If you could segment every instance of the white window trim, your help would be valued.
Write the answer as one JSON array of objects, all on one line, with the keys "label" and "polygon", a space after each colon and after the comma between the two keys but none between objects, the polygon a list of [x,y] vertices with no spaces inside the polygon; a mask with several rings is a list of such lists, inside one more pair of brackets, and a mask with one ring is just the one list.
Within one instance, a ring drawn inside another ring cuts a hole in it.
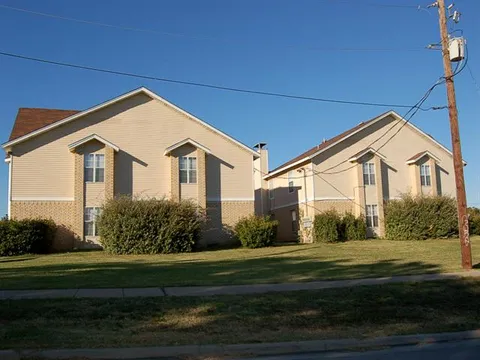
[{"label": "white window trim", "polygon": [[[362,164],[362,169],[363,181],[365,186],[374,186],[376,185],[375,174],[375,164],[372,162],[366,162]],[[368,181],[368,183],[365,182],[365,175],[367,175]],[[373,182],[372,184],[371,177],[373,174]],[[367,170],[367,172],[364,171]]]},{"label": "white window trim", "polygon": [[[420,180],[421,186],[429,187],[432,186],[431,175],[431,168],[430,164],[421,164],[420,167]],[[424,169],[424,173],[422,175],[422,169]],[[427,182],[427,177],[429,181]],[[422,181],[423,178],[423,183]]]},{"label": "white window trim", "polygon": [[[197,170],[198,166],[197,161],[197,157],[195,156],[183,156],[179,158],[179,182],[180,184],[197,184],[198,182],[198,172]],[[181,182],[181,178],[180,175],[181,171],[186,171],[187,175],[187,182],[183,183]],[[191,183],[190,178],[190,171],[192,171],[195,170],[196,176],[196,181]],[[180,166],[180,160],[181,158],[185,159],[186,169],[181,169]],[[190,159],[195,159],[195,163],[196,165],[195,169],[191,169],[190,166]]]},{"label": "white window trim", "polygon": [[294,183],[293,174],[293,170],[290,170],[288,173],[287,177],[288,183],[288,193],[294,193]]},{"label": "white window trim", "polygon": [[[84,212],[84,230],[85,228],[86,223],[92,223],[93,225],[93,235],[89,235],[85,234],[86,237],[98,237],[98,235],[94,235],[97,233],[97,227],[96,222],[97,222],[96,218],[100,213],[100,207],[88,206],[86,206]],[[93,209],[94,217],[94,219],[87,221],[85,217],[85,215],[87,211],[87,209],[91,209],[89,208]]]},{"label": "white window trim", "polygon": [[[91,155],[93,155],[93,168],[92,166],[93,172],[93,176],[92,181],[89,181],[85,180],[85,182],[90,183],[104,183],[105,181],[105,154],[90,153],[85,155],[87,157]],[[103,169],[104,171],[104,180],[102,181],[97,181],[96,176],[97,163],[96,159],[100,156],[104,157],[103,158],[103,164],[104,164],[103,168],[98,167],[98,169]],[[86,165],[85,163],[84,169],[84,173],[85,173],[85,169],[87,169]]]},{"label": "white window trim", "polygon": [[273,178],[272,180],[269,180],[268,183],[269,189],[268,187],[269,199],[272,200],[276,197],[275,196],[274,192],[275,190],[273,182]]},{"label": "white window trim", "polygon": [[[376,204],[372,204],[370,205],[366,205],[366,209],[365,215],[367,222],[367,227],[368,225],[368,220],[370,217],[370,222],[372,226],[369,227],[372,228],[378,228],[379,224],[378,205]],[[375,222],[374,220],[375,216],[377,219],[377,226],[375,226]],[[368,210],[370,207],[371,211],[369,212]]]}]

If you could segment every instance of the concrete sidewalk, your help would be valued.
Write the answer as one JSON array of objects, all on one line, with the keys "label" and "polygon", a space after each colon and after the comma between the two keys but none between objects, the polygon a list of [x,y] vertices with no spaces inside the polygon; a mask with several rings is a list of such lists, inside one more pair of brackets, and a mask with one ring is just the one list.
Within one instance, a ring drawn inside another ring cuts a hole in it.
[{"label": "concrete sidewalk", "polygon": [[317,290],[348,287],[378,285],[394,283],[419,282],[426,281],[434,281],[472,277],[473,278],[480,277],[480,271],[476,270],[468,272],[414,275],[346,280],[319,281],[294,283],[264,284],[209,286],[167,287],[132,288],[105,288],[83,289],[56,289],[34,290],[0,290],[0,300],[35,299],[74,298],[118,298],[141,297],[186,296],[238,295],[309,290]]},{"label": "concrete sidewalk", "polygon": [[271,343],[237,344],[224,345],[218,344],[147,347],[88,349],[61,349],[39,350],[10,350],[0,351],[0,360],[19,360],[23,358],[54,359],[69,359],[73,358],[107,360],[130,359],[153,359],[191,356],[189,357],[208,356],[252,356],[281,355],[314,352],[318,353],[345,350],[365,349],[413,345],[441,343],[476,339],[480,339],[480,330],[449,333],[406,335],[364,339],[346,339],[302,341]]}]

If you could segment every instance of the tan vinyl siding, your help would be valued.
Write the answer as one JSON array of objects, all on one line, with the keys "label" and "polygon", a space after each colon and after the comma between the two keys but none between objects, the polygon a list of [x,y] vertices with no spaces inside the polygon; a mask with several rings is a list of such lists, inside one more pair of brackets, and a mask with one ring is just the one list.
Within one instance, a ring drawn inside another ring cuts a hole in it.
[{"label": "tan vinyl siding", "polygon": [[164,155],[164,149],[188,137],[211,149],[212,154],[207,156],[207,198],[232,198],[253,199],[252,163],[253,155],[232,142],[161,102],[140,94],[106,108],[54,129],[13,147],[14,163],[12,175],[12,197],[73,197],[74,165],[74,155],[68,151],[67,145],[94,133],[117,145],[121,151],[115,155],[115,193],[143,195],[153,197],[170,196],[170,158]]},{"label": "tan vinyl siding", "polygon": [[[435,144],[429,139],[408,126],[404,126],[400,132],[379,151],[387,159],[382,162],[383,185],[384,189],[383,194],[385,198],[396,198],[402,193],[411,192],[415,185],[412,176],[412,169],[405,163],[409,158],[417,153],[428,150],[440,159],[438,166],[440,173],[440,182],[441,194],[455,196],[455,190],[453,172],[453,163],[452,156],[443,149]],[[391,117],[387,117],[350,138],[318,155],[313,161],[316,171],[322,172],[331,167],[345,160],[364,149],[383,134],[393,125],[392,121],[396,121]],[[353,168],[338,174],[321,174],[323,178],[334,185],[338,190],[334,189],[319,177],[315,177],[315,198],[332,196],[339,197],[354,197],[354,192],[358,191],[354,187],[357,169]],[[392,132],[397,130],[399,125],[371,147],[379,147],[387,140]],[[351,163],[347,162],[329,171],[338,171],[352,167]],[[375,199],[374,191],[368,191],[367,198]]]},{"label": "tan vinyl siding", "polygon": [[105,183],[94,183],[87,182],[85,185],[85,207],[95,207],[102,206],[104,202],[105,196]]}]

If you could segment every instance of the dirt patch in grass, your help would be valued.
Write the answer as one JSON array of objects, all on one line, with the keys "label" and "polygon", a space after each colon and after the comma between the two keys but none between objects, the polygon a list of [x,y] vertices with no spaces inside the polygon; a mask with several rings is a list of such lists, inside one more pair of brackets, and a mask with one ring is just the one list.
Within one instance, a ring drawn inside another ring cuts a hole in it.
[{"label": "dirt patch in grass", "polygon": [[146,346],[223,343],[244,343],[343,338],[361,338],[405,334],[468,330],[480,328],[480,280],[460,280],[409,284],[399,284],[314,291],[241,296],[140,298],[112,299],[32,300],[3,301],[0,308],[0,348],[76,348]]}]

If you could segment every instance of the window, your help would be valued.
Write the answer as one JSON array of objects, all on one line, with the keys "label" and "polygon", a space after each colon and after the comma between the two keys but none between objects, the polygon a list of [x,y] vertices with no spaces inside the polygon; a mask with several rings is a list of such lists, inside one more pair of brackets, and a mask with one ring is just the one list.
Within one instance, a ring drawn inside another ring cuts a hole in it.
[{"label": "window", "polygon": [[297,215],[295,210],[291,210],[292,227],[292,231],[295,232],[299,231],[298,230]]},{"label": "window", "polygon": [[98,236],[98,230],[96,224],[97,217],[101,214],[100,213],[101,209],[97,207],[86,207],[85,210],[85,215],[84,219],[85,225],[85,236]]},{"label": "window", "polygon": [[375,168],[373,163],[363,163],[363,175],[364,185],[375,185]]},{"label": "window", "polygon": [[367,227],[378,227],[378,206],[376,205],[366,205],[366,213]]},{"label": "window", "polygon": [[85,159],[85,182],[104,182],[104,154],[86,154]]},{"label": "window", "polygon": [[274,191],[273,180],[271,180],[268,182],[269,188],[269,199],[274,199]]},{"label": "window", "polygon": [[426,164],[422,164],[420,167],[420,173],[421,185],[424,186],[431,186],[431,180],[430,165]]},{"label": "window", "polygon": [[179,157],[180,183],[185,184],[193,184],[197,183],[197,168],[196,157]]},{"label": "window", "polygon": [[294,186],[293,175],[293,171],[289,171],[288,174],[288,191],[289,193],[293,193],[294,191]]}]

